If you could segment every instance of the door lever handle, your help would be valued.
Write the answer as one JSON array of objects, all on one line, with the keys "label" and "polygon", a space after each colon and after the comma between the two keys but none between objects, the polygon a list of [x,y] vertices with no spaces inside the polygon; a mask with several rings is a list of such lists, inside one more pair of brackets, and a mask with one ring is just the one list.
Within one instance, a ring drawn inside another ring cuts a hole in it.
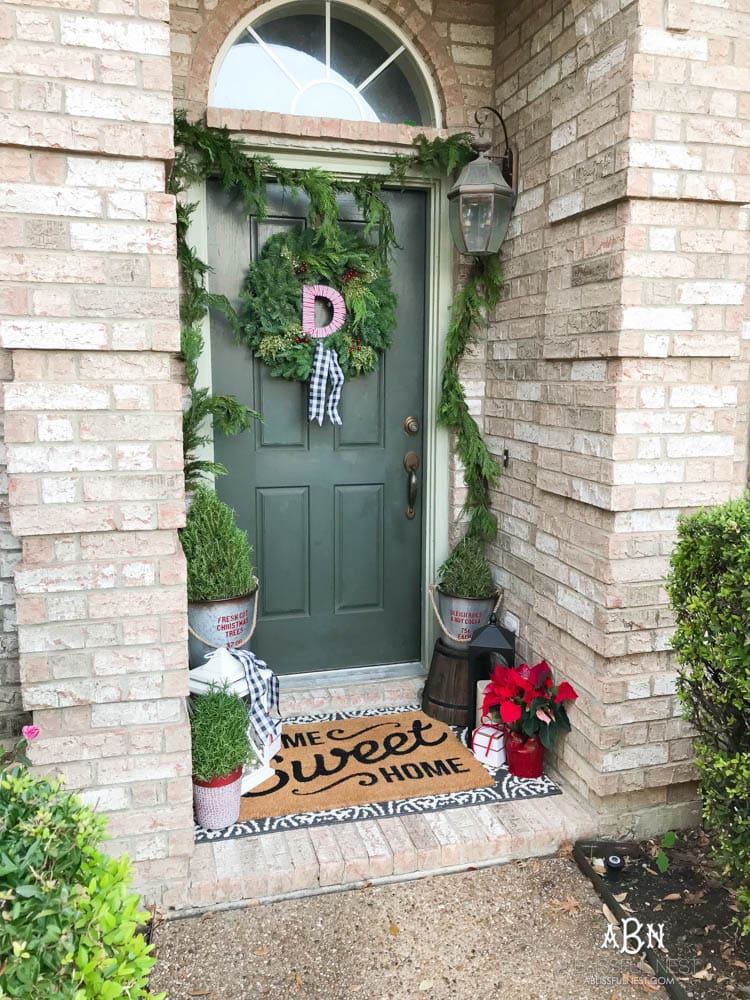
[{"label": "door lever handle", "polygon": [[411,451],[404,456],[404,467],[407,473],[407,506],[405,514],[408,520],[414,519],[416,513],[415,508],[418,490],[417,470],[419,469],[420,461],[418,456],[415,452]]}]

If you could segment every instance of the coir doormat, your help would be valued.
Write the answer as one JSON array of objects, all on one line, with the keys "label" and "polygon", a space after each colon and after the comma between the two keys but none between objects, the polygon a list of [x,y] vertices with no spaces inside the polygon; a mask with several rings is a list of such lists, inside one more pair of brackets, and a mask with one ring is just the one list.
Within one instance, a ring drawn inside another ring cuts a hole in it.
[{"label": "coir doormat", "polygon": [[367,710],[291,718],[284,721],[282,749],[274,760],[275,776],[243,797],[239,822],[224,830],[210,831],[196,827],[196,841],[223,840],[272,832],[435,811],[560,793],[560,789],[549,778],[519,779],[509,775],[505,766],[494,771],[477,762],[467,745],[471,732],[446,725],[423,714],[417,705],[388,710]]}]

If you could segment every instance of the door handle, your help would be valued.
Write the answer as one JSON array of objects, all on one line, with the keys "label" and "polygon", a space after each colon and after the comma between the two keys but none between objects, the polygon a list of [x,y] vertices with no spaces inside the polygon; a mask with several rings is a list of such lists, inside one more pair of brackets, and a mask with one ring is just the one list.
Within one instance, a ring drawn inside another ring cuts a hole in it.
[{"label": "door handle", "polygon": [[407,473],[407,506],[405,514],[408,520],[414,519],[415,515],[415,506],[417,497],[418,489],[417,471],[420,465],[420,461],[418,456],[415,452],[411,451],[404,456],[404,467]]}]

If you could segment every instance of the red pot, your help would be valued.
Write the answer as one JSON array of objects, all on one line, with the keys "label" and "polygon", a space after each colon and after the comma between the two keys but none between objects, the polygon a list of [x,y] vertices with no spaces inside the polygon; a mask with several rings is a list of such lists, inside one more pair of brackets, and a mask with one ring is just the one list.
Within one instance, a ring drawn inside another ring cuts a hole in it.
[{"label": "red pot", "polygon": [[203,781],[194,776],[193,777],[194,784],[204,787],[212,788],[225,786],[239,779],[243,769],[241,765],[230,773],[212,778],[207,781]]},{"label": "red pot", "polygon": [[507,766],[510,774],[520,778],[538,778],[542,776],[544,764],[544,747],[537,737],[531,736],[524,741],[522,735],[514,732],[507,732],[505,744]]}]

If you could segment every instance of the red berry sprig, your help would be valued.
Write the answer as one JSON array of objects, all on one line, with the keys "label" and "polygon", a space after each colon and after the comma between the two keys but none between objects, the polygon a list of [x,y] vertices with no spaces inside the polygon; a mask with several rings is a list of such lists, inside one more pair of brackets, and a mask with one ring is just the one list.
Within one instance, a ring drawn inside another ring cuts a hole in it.
[{"label": "red berry sprig", "polygon": [[352,280],[360,276],[360,272],[356,268],[352,268],[345,273],[343,277],[344,282],[348,284]]},{"label": "red berry sprig", "polygon": [[306,261],[301,261],[299,262],[295,262],[294,266],[294,270],[295,274],[305,274],[308,270],[308,265]]},{"label": "red berry sprig", "polygon": [[295,344],[310,344],[310,338],[306,335],[301,336],[295,336]]}]

